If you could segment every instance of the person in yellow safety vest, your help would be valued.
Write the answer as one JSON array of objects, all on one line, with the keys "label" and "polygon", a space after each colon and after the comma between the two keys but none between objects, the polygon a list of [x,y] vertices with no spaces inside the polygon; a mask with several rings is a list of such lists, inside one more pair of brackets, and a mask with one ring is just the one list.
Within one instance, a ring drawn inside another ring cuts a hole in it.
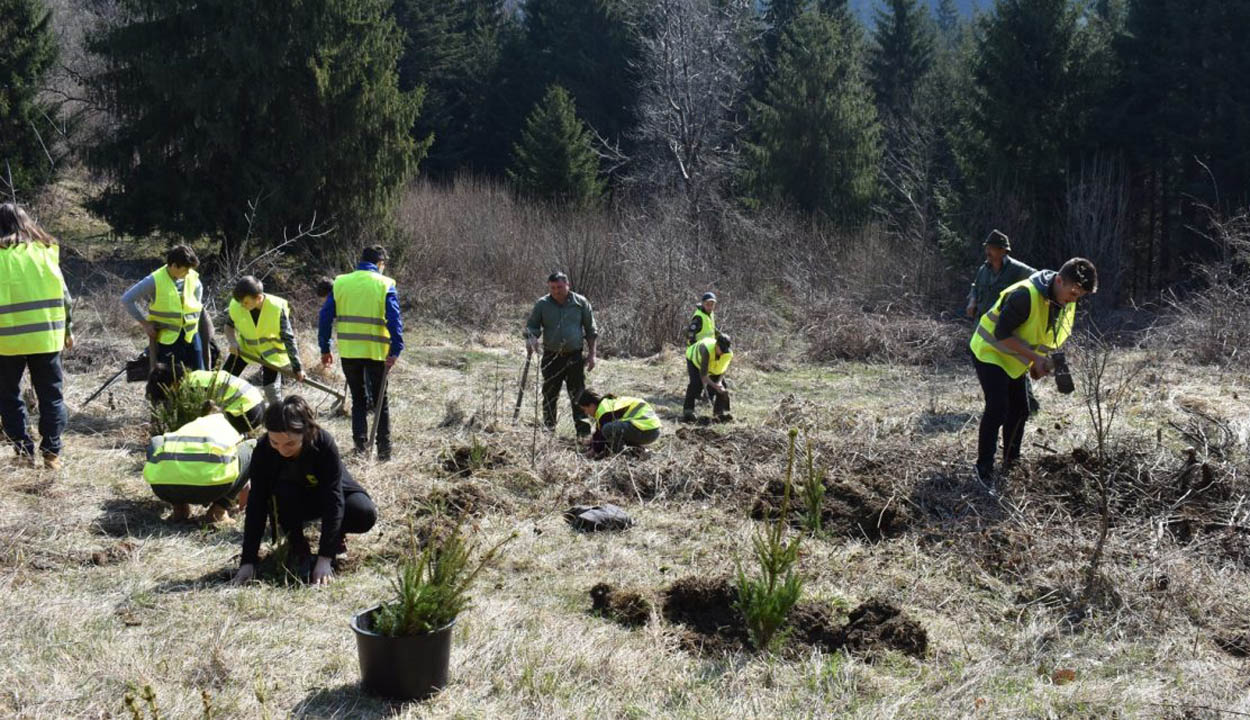
[{"label": "person in yellow safety vest", "polygon": [[214,412],[184,425],[176,430],[150,439],[143,475],[157,497],[173,505],[171,520],[180,521],[190,519],[191,505],[208,505],[205,517],[210,522],[227,521],[232,507],[242,509],[246,503],[250,461],[255,441],[246,441],[221,412]]},{"label": "person in yellow safety vest", "polygon": [[600,457],[608,453],[618,453],[626,447],[643,447],[656,441],[661,433],[661,421],[652,406],[643,399],[625,396],[619,397],[611,394],[601,395],[590,389],[583,389],[579,395],[577,404],[588,416],[594,418],[595,430],[587,455],[593,457]]},{"label": "person in yellow safety vest", "polygon": [[355,271],[337,276],[319,314],[318,335],[322,365],[328,367],[333,361],[330,349],[331,328],[336,324],[339,354],[352,399],[352,431],[355,453],[365,452],[368,439],[368,410],[380,401],[381,406],[376,433],[377,457],[379,461],[388,461],[391,455],[389,403],[382,390],[383,378],[394,365],[403,347],[403,327],[395,281],[382,274],[388,254],[381,245],[365,248]]},{"label": "person in yellow safety vest", "polygon": [[[187,245],[177,245],[167,252],[164,265],[128,289],[120,300],[129,314],[137,320],[146,335],[157,343],[157,361],[175,362],[191,369],[205,369],[202,347],[204,340],[198,332],[203,305],[203,289],[196,269],[199,263],[196,253]],[[146,311],[139,306],[142,301],[147,303]]]},{"label": "person in yellow safety vest", "polygon": [[266,400],[271,403],[279,401],[282,382],[282,370],[289,371],[298,382],[304,379],[298,348],[290,317],[289,304],[282,298],[266,293],[260,280],[250,275],[239,279],[234,288],[225,323],[225,335],[230,346],[230,354],[223,366],[224,370],[235,376],[241,375],[250,363],[261,363],[263,388]]},{"label": "person in yellow safety vest", "polygon": [[731,338],[726,334],[721,333],[718,337],[708,337],[690,346],[685,354],[689,380],[684,402],[682,422],[694,422],[696,418],[694,411],[696,402],[705,392],[713,405],[714,419],[718,422],[729,422],[733,419],[730,413],[730,397],[724,376],[732,359]]},{"label": "person in yellow safety vest", "polygon": [[70,309],[71,300],[59,267],[59,247],[55,239],[40,228],[21,207],[13,203],[0,204],[0,415],[6,439],[13,444],[19,465],[33,467],[35,447],[28,430],[26,406],[21,396],[21,379],[28,368],[39,407],[40,450],[44,466],[54,470],[61,469],[62,435],[68,419],[63,398],[62,350],[74,347]]},{"label": "person in yellow safety vest", "polygon": [[202,370],[184,371],[179,367],[177,371],[166,363],[159,363],[151,374],[148,382],[147,395],[153,407],[165,402],[170,392],[177,386],[200,388],[206,400],[220,407],[232,425],[240,434],[248,434],[254,429],[260,428],[263,420],[265,401],[261,391],[246,381],[223,370],[209,371]]},{"label": "person in yellow safety vest", "polygon": [[1054,365],[1049,354],[1061,347],[1072,332],[1077,299],[1097,291],[1097,275],[1095,266],[1085,258],[1071,258],[1058,271],[1042,270],[1004,289],[988,312],[981,317],[970,341],[976,372],[984,394],[985,404],[979,428],[978,453],[974,471],[981,482],[988,485],[994,481],[994,465],[1000,429],[1002,436],[1004,471],[1019,458],[1025,423],[1029,414],[1025,383],[1026,375],[1038,380],[1053,371]]},{"label": "person in yellow safety vest", "polygon": [[700,305],[696,306],[690,323],[687,328],[687,337],[686,342],[688,351],[690,346],[704,339],[717,337],[715,310],[717,303],[717,296],[712,292],[707,292],[702,295]]}]

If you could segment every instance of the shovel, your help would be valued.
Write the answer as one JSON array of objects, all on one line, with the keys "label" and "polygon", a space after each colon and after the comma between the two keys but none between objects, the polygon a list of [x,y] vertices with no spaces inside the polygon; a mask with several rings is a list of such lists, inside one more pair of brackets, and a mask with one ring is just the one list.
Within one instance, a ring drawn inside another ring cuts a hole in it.
[{"label": "shovel", "polygon": [[280,368],[258,358],[243,358],[249,361],[256,362],[264,368],[274,371],[289,379],[306,384],[332,396],[336,399],[327,412],[332,416],[336,415],[342,410],[346,398],[345,394],[325,384],[306,376],[302,381],[296,379],[295,373],[288,368]]},{"label": "shovel", "polygon": [[375,404],[372,420],[370,424],[367,445],[367,452],[373,454],[380,419],[387,390],[391,368],[387,367],[384,370],[378,393],[373,399]]},{"label": "shovel", "polygon": [[512,419],[513,424],[517,423],[522,406],[524,392],[527,382],[533,351],[528,350],[518,391],[514,412]]}]

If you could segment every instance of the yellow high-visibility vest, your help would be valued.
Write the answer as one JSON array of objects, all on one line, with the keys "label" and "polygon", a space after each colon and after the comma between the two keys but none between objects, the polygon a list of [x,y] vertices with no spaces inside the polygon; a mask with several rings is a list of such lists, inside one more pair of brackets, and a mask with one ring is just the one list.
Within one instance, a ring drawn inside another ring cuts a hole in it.
[{"label": "yellow high-visibility vest", "polygon": [[335,304],[338,346],[341,357],[351,359],[385,360],[389,353],[391,336],[386,324],[386,296],[396,281],[377,272],[366,270],[357,270],[337,277],[333,284],[333,295]]},{"label": "yellow high-visibility vest", "polygon": [[1071,333],[1075,312],[1075,303],[1069,303],[1061,309],[1052,331],[1048,331],[1050,315],[1055,309],[1030,277],[1004,289],[989,311],[981,317],[970,341],[970,348],[978,360],[1001,367],[1012,378],[1018,378],[1028,371],[1031,361],[1024,356],[1012,351],[995,338],[995,330],[1001,315],[1001,306],[1005,298],[1018,288],[1027,287],[1030,294],[1031,308],[1028,319],[1013,332],[1013,336],[1022,341],[1036,352],[1044,356],[1061,347]]},{"label": "yellow high-visibility vest", "polygon": [[595,421],[601,425],[600,419],[604,414],[625,410],[624,414],[619,420],[628,421],[638,429],[643,431],[661,428],[661,422],[654,410],[645,400],[633,397],[619,397],[615,398],[604,398],[596,408]]},{"label": "yellow high-visibility vest", "polygon": [[[717,341],[715,337],[704,339],[689,346],[686,352],[686,356],[701,372],[706,370],[706,374],[718,376],[724,375],[733,357],[733,352],[722,353],[717,357]],[[707,348],[708,356],[708,368],[699,367],[699,355],[698,350],[701,346]]]},{"label": "yellow high-visibility vest", "polygon": [[62,274],[59,268],[59,246],[18,240],[14,245],[0,250],[0,356],[17,356],[60,352],[64,346],[66,315],[64,305],[65,298]]},{"label": "yellow high-visibility vest", "polygon": [[202,305],[195,292],[199,285],[198,274],[195,270],[189,270],[184,279],[183,292],[179,294],[174,279],[167,273],[167,266],[163,266],[150,275],[155,280],[155,295],[149,307],[147,319],[158,328],[158,343],[165,345],[174,344],[184,333],[187,341],[191,341],[196,334],[202,309]]},{"label": "yellow high-visibility vest", "polygon": [[263,403],[264,399],[260,390],[243,379],[221,370],[213,371],[193,370],[182,375],[181,383],[197,388],[211,389],[211,399],[219,405],[226,414],[237,416],[243,416],[253,408]]},{"label": "yellow high-visibility vest", "polygon": [[692,320],[696,318],[701,319],[701,329],[694,337],[694,344],[708,338],[716,338],[715,313],[708,314],[700,307],[696,307]]},{"label": "yellow high-visibility vest", "polygon": [[213,486],[233,484],[238,477],[239,467],[237,447],[243,438],[222,414],[218,413],[199,418],[170,433],[152,438],[143,472],[145,480],[152,485]]},{"label": "yellow high-visibility vest", "polygon": [[281,317],[283,313],[289,312],[289,305],[286,300],[265,293],[258,320],[253,322],[252,314],[233,298],[230,302],[228,312],[234,326],[241,356],[251,362],[263,363],[280,368],[290,367],[291,362],[280,335]]}]

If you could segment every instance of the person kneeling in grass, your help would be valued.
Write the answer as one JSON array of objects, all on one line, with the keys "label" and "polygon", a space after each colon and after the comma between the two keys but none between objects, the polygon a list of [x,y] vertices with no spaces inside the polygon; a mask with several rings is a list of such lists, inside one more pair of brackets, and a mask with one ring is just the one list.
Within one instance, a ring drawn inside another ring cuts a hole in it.
[{"label": "person kneeling in grass", "polygon": [[318,552],[309,577],[312,584],[326,583],[333,578],[332,562],[335,556],[346,553],[345,535],[366,533],[377,521],[377,508],[368,494],[347,472],[333,437],[315,422],[313,410],[301,396],[291,395],[267,408],[264,420],[267,432],[258,441],[251,468],[252,487],[247,503],[241,564],[232,582],[239,585],[255,578],[259,550],[269,516],[271,503],[275,506],[278,526],[289,542],[288,565],[302,570],[311,559],[311,551],[303,530],[305,523],[320,518],[321,528]]},{"label": "person kneeling in grass", "polygon": [[587,455],[591,457],[601,457],[610,453],[617,453],[626,447],[641,447],[652,443],[660,437],[661,421],[651,405],[644,400],[634,397],[618,397],[611,394],[601,395],[590,389],[585,389],[578,395],[577,404],[584,413],[593,419],[595,429]]},{"label": "person kneeling in grass", "polygon": [[173,505],[172,521],[189,520],[191,504],[207,505],[206,519],[211,522],[229,521],[229,509],[246,504],[250,460],[253,453],[254,441],[246,441],[224,414],[210,407],[210,413],[186,424],[176,430],[150,439],[143,475],[157,497]]},{"label": "person kneeling in grass", "polygon": [[265,405],[261,391],[250,383],[223,370],[194,370],[186,371],[179,365],[172,366],[163,362],[157,364],[148,381],[147,394],[149,401],[154,407],[166,402],[170,395],[180,388],[195,388],[201,390],[203,397],[220,406],[228,421],[239,433],[247,434],[261,426]]}]

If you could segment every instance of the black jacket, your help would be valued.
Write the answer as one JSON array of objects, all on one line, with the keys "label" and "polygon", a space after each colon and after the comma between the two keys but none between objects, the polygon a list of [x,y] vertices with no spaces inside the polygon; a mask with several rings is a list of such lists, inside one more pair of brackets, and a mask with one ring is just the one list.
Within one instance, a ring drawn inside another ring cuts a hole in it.
[{"label": "black jacket", "polygon": [[351,476],[343,464],[333,437],[325,429],[319,429],[316,439],[304,447],[300,455],[292,460],[284,459],[270,444],[267,434],[261,437],[253,454],[250,467],[251,489],[247,504],[241,564],[257,563],[259,549],[270,512],[271,498],[282,504],[285,498],[315,500],[320,509],[321,527],[318,556],[334,557],[344,513],[344,495],[365,490]]}]

